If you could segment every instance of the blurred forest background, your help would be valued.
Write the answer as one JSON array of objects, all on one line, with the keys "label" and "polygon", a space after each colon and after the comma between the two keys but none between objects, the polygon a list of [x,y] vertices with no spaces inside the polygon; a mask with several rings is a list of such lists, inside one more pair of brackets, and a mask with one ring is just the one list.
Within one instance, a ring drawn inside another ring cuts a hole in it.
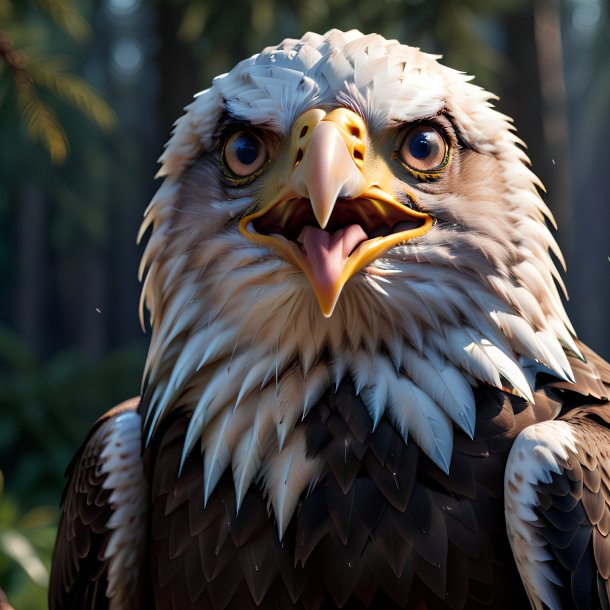
[{"label": "blurred forest background", "polygon": [[135,237],[141,216],[155,189],[156,160],[175,120],[195,92],[208,86],[212,77],[231,68],[235,62],[287,37],[298,37],[306,30],[325,31],[332,27],[373,31],[445,56],[445,63],[476,75],[476,82],[499,94],[498,108],[515,119],[521,137],[528,143],[534,169],[548,188],[548,203],[559,221],[559,240],[568,260],[569,311],[579,336],[606,357],[610,357],[610,199],[607,186],[610,173],[610,0],[308,0],[255,0],[0,0],[0,582],[17,610],[46,608],[46,584],[65,466],[97,416],[117,402],[138,393],[147,340],[137,318],[139,291],[136,275],[140,253]]}]

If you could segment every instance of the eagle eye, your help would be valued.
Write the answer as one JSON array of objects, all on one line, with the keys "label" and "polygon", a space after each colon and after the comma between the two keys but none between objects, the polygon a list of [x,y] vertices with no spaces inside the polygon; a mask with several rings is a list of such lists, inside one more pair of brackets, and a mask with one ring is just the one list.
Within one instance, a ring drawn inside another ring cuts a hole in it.
[{"label": "eagle eye", "polygon": [[253,178],[257,171],[261,169],[267,160],[267,151],[261,140],[257,136],[250,132],[244,131],[238,131],[229,137],[224,146],[222,156],[223,165],[230,174],[230,176],[239,180],[245,178]]},{"label": "eagle eye", "polygon": [[422,173],[426,174],[436,172],[443,169],[448,163],[450,150],[444,137],[435,127],[427,125],[418,125],[409,130],[402,142],[398,151],[398,157],[408,168],[416,173]]}]

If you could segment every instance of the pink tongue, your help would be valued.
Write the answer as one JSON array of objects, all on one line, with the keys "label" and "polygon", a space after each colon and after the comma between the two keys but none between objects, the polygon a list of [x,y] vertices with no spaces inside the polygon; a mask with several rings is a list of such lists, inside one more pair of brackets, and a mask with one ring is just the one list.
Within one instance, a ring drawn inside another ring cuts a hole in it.
[{"label": "pink tongue", "polygon": [[368,236],[360,225],[354,224],[331,233],[312,226],[305,226],[299,237],[308,260],[311,272],[318,287],[324,289],[328,289],[335,285],[345,265],[349,255],[360,242],[367,240]]}]

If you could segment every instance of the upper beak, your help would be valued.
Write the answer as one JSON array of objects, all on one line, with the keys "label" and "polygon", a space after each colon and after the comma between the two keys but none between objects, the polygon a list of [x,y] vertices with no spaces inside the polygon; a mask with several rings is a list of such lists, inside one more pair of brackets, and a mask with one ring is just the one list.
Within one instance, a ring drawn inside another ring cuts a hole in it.
[{"label": "upper beak", "polygon": [[291,131],[291,162],[280,193],[270,204],[240,220],[240,231],[249,238],[277,249],[302,270],[312,285],[323,315],[331,316],[344,285],[351,276],[396,245],[426,233],[432,225],[432,218],[401,203],[367,178],[364,168],[366,130],[363,120],[351,110],[340,108],[327,113],[319,108],[306,111],[295,123]]}]

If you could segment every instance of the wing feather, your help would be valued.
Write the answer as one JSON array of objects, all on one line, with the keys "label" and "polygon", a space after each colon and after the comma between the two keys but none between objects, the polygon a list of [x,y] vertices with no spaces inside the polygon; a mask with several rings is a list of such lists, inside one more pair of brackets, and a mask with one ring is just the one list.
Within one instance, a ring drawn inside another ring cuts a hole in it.
[{"label": "wing feather", "polygon": [[610,407],[606,404],[596,407],[585,407],[572,410],[557,420],[536,424],[525,429],[517,439],[508,460],[505,482],[507,525],[515,559],[535,607],[543,601],[551,608],[569,607],[590,608],[608,605],[607,587],[599,585],[598,579],[606,581],[610,576],[610,540],[603,524],[610,518],[610,496],[603,491],[610,483],[610,426],[606,420],[610,413]]},{"label": "wing feather", "polygon": [[62,516],[60,522],[53,556],[49,594],[49,610],[93,608],[111,610],[118,607],[140,608],[139,591],[143,565],[144,533],[146,529],[148,486],[144,476],[142,460],[141,419],[136,410],[140,399],[132,399],[114,408],[99,419],[68,468],[69,481],[64,495]]}]

